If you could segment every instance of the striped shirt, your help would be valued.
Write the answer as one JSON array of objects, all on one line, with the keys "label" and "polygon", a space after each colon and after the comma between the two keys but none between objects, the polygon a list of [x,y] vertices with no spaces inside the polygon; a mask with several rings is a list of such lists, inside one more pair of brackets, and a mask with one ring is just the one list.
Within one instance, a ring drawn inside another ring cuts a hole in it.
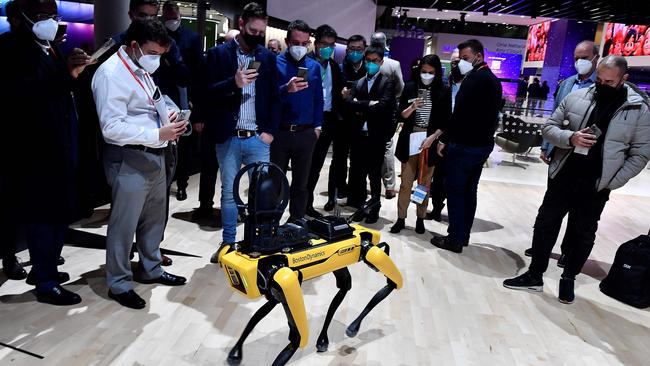
[{"label": "striped shirt", "polygon": [[424,105],[416,110],[415,126],[422,128],[427,128],[429,124],[429,120],[432,107],[432,102],[429,89],[422,89],[425,90],[424,101]]},{"label": "striped shirt", "polygon": [[[253,82],[243,87],[242,92],[242,99],[240,107],[239,118],[235,129],[248,130],[253,131],[257,130],[256,118],[255,99],[256,90],[255,85],[255,80]],[[244,54],[236,39],[237,47],[238,66],[246,70],[251,63],[255,60],[253,53],[248,54]]]}]

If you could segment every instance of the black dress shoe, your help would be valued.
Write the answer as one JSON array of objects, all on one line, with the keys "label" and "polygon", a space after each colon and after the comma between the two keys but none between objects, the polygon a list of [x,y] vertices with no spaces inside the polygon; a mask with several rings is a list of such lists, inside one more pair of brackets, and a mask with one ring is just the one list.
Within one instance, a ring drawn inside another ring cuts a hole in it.
[{"label": "black dress shoe", "polygon": [[442,220],[441,215],[442,209],[446,206],[443,204],[442,206],[438,207],[434,207],[431,212],[427,213],[425,218],[428,220],[433,220],[439,222],[443,221]]},{"label": "black dress shoe", "polygon": [[567,256],[563,254],[562,253],[558,259],[557,264],[557,266],[560,268],[564,268],[566,265],[567,260]]},{"label": "black dress shoe", "polygon": [[59,285],[57,285],[49,290],[45,291],[36,291],[37,302],[46,303],[58,306],[64,306],[77,304],[81,302],[81,297],[77,294],[67,290]]},{"label": "black dress shoe", "polygon": [[65,259],[61,256],[59,256],[57,263],[57,265],[61,265],[65,264]]},{"label": "black dress shoe", "polygon": [[397,191],[393,190],[386,190],[385,194],[385,198],[389,200],[395,198],[397,195]]},{"label": "black dress shoe", "polygon": [[453,243],[448,236],[440,236],[438,237],[433,237],[430,242],[435,246],[441,249],[447,250],[456,253],[462,253],[463,247],[465,245],[461,244]]},{"label": "black dress shoe", "polygon": [[306,215],[311,217],[314,218],[322,217],[323,216],[320,212],[316,211],[313,207],[308,207],[306,210]]},{"label": "black dress shoe", "polygon": [[7,277],[12,280],[22,280],[27,277],[27,273],[22,266],[14,256],[12,261],[11,258],[6,261],[3,261],[3,271]]},{"label": "black dress shoe", "polygon": [[185,189],[178,189],[177,193],[176,194],[176,199],[179,201],[183,201],[187,199],[187,197],[188,197]]},{"label": "black dress shoe", "polygon": [[136,281],[145,284],[151,284],[156,283],[169,286],[179,286],[184,285],[187,281],[185,277],[174,275],[166,272],[162,272],[164,273],[159,277],[154,279],[143,279]]},{"label": "black dress shoe", "polygon": [[532,257],[533,252],[533,248],[531,248],[533,247],[529,248],[524,251],[524,255],[528,257]]},{"label": "black dress shoe", "polygon": [[162,259],[161,264],[163,266],[171,266],[173,264],[173,260],[167,256],[166,255],[162,255]]},{"label": "black dress shoe", "polygon": [[[69,281],[70,277],[68,273],[64,272],[58,272],[57,276],[56,281],[58,284],[62,284]],[[29,285],[34,286],[36,285],[36,281],[35,277],[34,272],[30,271],[26,278],[26,283]]]},{"label": "black dress shoe", "polygon": [[369,224],[373,224],[377,222],[379,218],[379,211],[377,210],[373,210],[367,215],[365,219],[365,223]]},{"label": "black dress shoe", "polygon": [[324,210],[327,212],[329,212],[333,210],[336,204],[336,202],[332,201],[328,201],[324,206]]},{"label": "black dress shoe", "polygon": [[114,294],[110,289],[108,292],[108,297],[116,301],[121,305],[129,308],[136,309],[143,309],[146,305],[146,301],[143,299],[132,290],[122,293],[118,294]]},{"label": "black dress shoe", "polygon": [[196,209],[195,209],[193,213],[192,214],[191,219],[194,223],[195,222],[203,220],[208,220],[215,219],[216,221],[216,217],[214,216],[214,212],[212,207],[200,207]]},{"label": "black dress shoe", "polygon": [[401,230],[405,228],[405,219],[400,219],[398,218],[394,225],[390,228],[390,233],[398,234]]}]

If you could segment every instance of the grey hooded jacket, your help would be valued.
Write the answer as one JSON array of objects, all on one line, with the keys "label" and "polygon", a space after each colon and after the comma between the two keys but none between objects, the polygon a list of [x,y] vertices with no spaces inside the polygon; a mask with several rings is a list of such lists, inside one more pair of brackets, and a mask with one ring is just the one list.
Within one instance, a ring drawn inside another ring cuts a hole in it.
[{"label": "grey hooded jacket", "polygon": [[[644,169],[650,158],[650,103],[645,95],[640,94],[632,84],[627,83],[623,86],[627,91],[627,101],[615,112],[608,128],[603,146],[602,159],[603,163],[602,174],[597,183],[597,190],[609,189],[613,190],[621,187]],[[552,180],[563,167],[573,148],[570,144],[570,139],[574,132],[587,127],[589,116],[595,105],[594,95],[595,86],[589,88],[578,90],[568,95],[560,104],[551,117],[545,124],[542,130],[544,138],[557,147],[549,167],[549,175]]]}]

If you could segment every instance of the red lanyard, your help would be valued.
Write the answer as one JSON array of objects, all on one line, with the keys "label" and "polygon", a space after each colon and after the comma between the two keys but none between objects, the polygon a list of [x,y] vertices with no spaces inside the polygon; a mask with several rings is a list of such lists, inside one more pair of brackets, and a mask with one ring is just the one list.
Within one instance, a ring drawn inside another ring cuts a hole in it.
[{"label": "red lanyard", "polygon": [[141,87],[147,96],[149,100],[149,102],[153,105],[155,105],[153,100],[147,91],[147,90],[141,81],[137,76],[131,69],[126,61],[122,56],[120,52],[118,50],[118,56],[124,65],[136,81]]}]

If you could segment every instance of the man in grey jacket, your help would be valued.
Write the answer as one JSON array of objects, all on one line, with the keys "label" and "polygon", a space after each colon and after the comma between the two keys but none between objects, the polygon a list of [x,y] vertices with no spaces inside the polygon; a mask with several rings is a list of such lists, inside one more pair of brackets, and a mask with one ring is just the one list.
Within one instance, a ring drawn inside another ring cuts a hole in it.
[{"label": "man in grey jacket", "polygon": [[532,262],[527,272],[515,278],[505,280],[503,284],[507,288],[524,290],[543,291],[542,275],[547,269],[551,252],[557,238],[563,218],[570,211],[575,212],[576,238],[560,280],[559,289],[559,302],[570,304],[574,301],[574,280],[588,258],[593,247],[599,219],[609,197],[610,191],[621,187],[643,170],[650,158],[650,104],[633,84],[627,84],[627,61],[621,56],[608,56],[598,65],[596,85],[573,92],[564,99],[543,128],[543,136],[555,146],[556,151],[549,165],[549,178],[547,190],[534,225]]}]

